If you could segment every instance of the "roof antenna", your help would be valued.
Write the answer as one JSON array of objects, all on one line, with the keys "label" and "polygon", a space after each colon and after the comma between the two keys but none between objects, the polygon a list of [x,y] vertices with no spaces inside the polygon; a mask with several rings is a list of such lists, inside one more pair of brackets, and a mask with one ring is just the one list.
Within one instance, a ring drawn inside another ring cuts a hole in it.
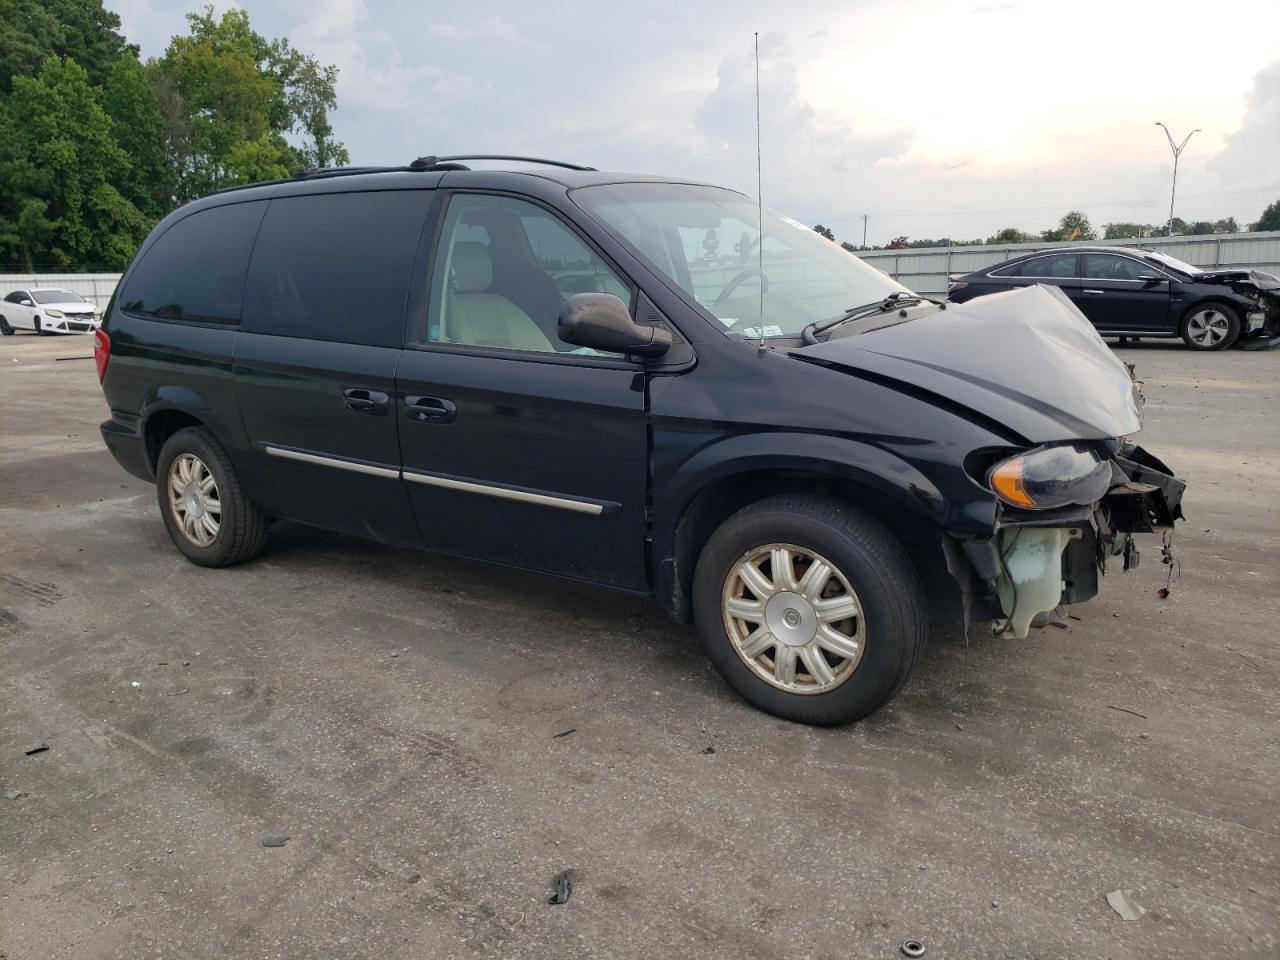
[{"label": "roof antenna", "polygon": [[764,238],[762,204],[761,141],[760,107],[759,53],[758,30],[754,33],[755,53],[756,136],[757,144],[757,179],[758,235],[758,282],[760,290],[758,329],[759,335],[759,355],[764,356],[766,350],[764,324],[764,315],[765,277],[763,269],[763,244]]}]

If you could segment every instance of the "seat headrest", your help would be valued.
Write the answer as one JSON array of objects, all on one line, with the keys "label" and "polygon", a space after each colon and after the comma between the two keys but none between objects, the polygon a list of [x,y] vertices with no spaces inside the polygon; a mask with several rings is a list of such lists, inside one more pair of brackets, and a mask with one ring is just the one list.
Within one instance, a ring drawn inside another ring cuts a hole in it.
[{"label": "seat headrest", "polygon": [[460,293],[474,293],[486,291],[492,282],[493,273],[491,259],[487,247],[480,242],[463,242],[455,243],[452,253],[452,281],[455,290]]}]

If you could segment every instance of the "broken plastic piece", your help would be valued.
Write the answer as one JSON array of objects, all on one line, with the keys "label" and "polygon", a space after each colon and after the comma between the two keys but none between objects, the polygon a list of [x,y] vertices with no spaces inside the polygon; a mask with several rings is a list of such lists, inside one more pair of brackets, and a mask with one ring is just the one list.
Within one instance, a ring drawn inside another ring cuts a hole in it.
[{"label": "broken plastic piece", "polygon": [[262,840],[263,847],[274,848],[283,847],[290,838],[289,836],[271,835],[267,835]]},{"label": "broken plastic piece", "polygon": [[1106,894],[1106,900],[1113,910],[1125,921],[1137,921],[1146,911],[1142,906],[1129,898],[1119,889]]},{"label": "broken plastic piece", "polygon": [[29,746],[24,749],[24,754],[29,756],[38,753],[50,750],[48,743],[40,742]]},{"label": "broken plastic piece", "polygon": [[558,875],[556,879],[556,893],[547,901],[551,904],[562,904],[568,901],[572,893],[573,886],[571,870],[565,870]]}]

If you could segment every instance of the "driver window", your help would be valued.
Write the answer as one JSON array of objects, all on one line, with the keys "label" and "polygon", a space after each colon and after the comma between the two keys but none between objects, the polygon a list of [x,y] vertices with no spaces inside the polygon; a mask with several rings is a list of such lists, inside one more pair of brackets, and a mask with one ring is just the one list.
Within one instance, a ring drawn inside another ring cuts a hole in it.
[{"label": "driver window", "polygon": [[599,292],[614,294],[631,306],[631,288],[569,228],[542,208],[515,198],[459,194],[452,198],[444,223],[432,281],[427,338],[434,342],[534,352],[616,357],[621,355],[566,344],[557,337],[558,314],[565,300],[576,293]]}]

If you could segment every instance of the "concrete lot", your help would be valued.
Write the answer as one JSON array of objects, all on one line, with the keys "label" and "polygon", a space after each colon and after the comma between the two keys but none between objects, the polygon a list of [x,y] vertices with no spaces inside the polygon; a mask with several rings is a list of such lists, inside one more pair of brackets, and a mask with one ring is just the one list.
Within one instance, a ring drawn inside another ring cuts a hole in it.
[{"label": "concrete lot", "polygon": [[[10,958],[264,958],[895,957],[904,937],[923,939],[930,957],[1276,957],[1280,949],[1280,655],[1275,648],[1280,607],[1280,353],[1190,354],[1170,344],[1125,349],[1147,383],[1146,443],[1191,482],[1177,545],[1182,574],[1167,601],[1156,597],[1167,573],[1150,541],[1138,572],[1106,576],[1101,597],[1023,643],[936,629],[920,669],[892,706],[857,727],[816,731],[775,720],[740,703],[700,659],[690,630],[671,625],[652,605],[569,584],[383,548],[282,524],[263,558],[238,570],[204,571],[181,560],[162,529],[152,490],[115,466],[96,433],[106,411],[90,359],[88,338],[0,340],[0,949]],[[1103,898],[1122,888],[1149,911],[1123,923]],[[572,900],[548,906],[555,874],[576,870]],[[289,835],[286,847],[263,848],[265,834]]]}]

